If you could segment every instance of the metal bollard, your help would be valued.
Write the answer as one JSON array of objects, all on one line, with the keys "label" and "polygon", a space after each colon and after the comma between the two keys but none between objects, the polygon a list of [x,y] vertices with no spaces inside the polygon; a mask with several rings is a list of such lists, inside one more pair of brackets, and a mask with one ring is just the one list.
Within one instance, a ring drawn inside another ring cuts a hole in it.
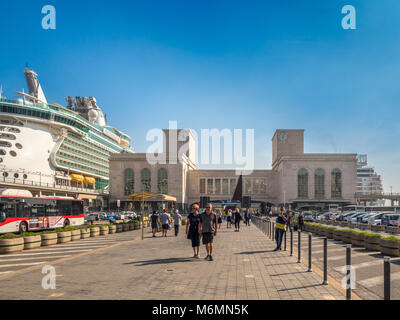
[{"label": "metal bollard", "polygon": [[323,241],[323,265],[324,263],[323,270],[324,268],[323,272],[324,274],[323,285],[327,285],[328,284],[327,277],[327,238],[324,238]]},{"label": "metal bollard", "polygon": [[285,230],[284,235],[284,251],[287,251],[287,241],[286,236],[287,232]]},{"label": "metal bollard", "polygon": [[346,286],[346,298],[347,300],[351,300],[351,267],[350,269],[351,263],[351,244],[347,244],[346,251],[346,277],[347,281]]},{"label": "metal bollard", "polygon": [[298,261],[296,262],[300,263],[301,261],[301,233],[302,232],[298,231]]},{"label": "metal bollard", "polygon": [[390,257],[385,256],[384,259],[384,300],[390,300],[390,295],[391,291],[390,284],[390,280],[391,276],[390,271]]},{"label": "metal bollard", "polygon": [[294,231],[290,230],[290,256],[294,255],[293,254],[293,232]]},{"label": "metal bollard", "polygon": [[311,234],[307,235],[309,236],[308,251],[309,249],[308,262],[308,272],[311,272],[312,270],[312,236]]}]

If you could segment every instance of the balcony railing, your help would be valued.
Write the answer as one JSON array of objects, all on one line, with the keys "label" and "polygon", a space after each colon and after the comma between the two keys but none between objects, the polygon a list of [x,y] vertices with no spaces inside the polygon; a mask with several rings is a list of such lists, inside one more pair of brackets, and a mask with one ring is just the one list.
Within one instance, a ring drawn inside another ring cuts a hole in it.
[{"label": "balcony railing", "polygon": [[19,179],[2,177],[1,179],[0,177],[0,182],[13,184],[20,185],[30,186],[41,187],[52,188],[61,190],[72,191],[83,192],[87,193],[100,194],[108,194],[108,190],[102,189],[95,189],[83,188],[67,186],[58,185],[54,183],[47,183],[38,181],[28,180]]}]

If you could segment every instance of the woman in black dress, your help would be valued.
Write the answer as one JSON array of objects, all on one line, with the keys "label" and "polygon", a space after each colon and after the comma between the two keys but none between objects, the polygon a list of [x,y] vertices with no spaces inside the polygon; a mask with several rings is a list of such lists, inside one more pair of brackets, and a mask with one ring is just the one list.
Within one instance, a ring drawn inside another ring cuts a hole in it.
[{"label": "woman in black dress", "polygon": [[222,215],[221,210],[220,208],[217,221],[218,223],[218,229],[221,229],[222,221]]},{"label": "woman in black dress", "polygon": [[235,231],[239,232],[240,230],[240,221],[242,220],[242,216],[241,216],[239,208],[236,208],[234,215],[235,225]]},{"label": "woman in black dress", "polygon": [[193,259],[194,258],[200,258],[199,254],[200,244],[200,236],[198,226],[199,228],[200,218],[199,209],[198,205],[193,205],[192,208],[192,213],[189,214],[187,219],[186,230],[187,238],[191,240],[194,253]]}]

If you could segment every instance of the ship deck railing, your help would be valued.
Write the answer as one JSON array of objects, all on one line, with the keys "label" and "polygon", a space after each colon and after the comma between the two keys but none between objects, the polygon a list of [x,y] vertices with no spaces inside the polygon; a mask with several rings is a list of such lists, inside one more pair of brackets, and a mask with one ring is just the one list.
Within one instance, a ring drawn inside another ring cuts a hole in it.
[{"label": "ship deck railing", "polygon": [[108,194],[108,190],[101,189],[85,188],[76,187],[70,186],[57,185],[56,183],[50,183],[38,181],[28,180],[13,178],[9,178],[2,176],[4,177],[0,178],[0,183],[4,183],[20,185],[31,186],[56,189],[69,191],[73,191],[89,193],[100,194]]}]

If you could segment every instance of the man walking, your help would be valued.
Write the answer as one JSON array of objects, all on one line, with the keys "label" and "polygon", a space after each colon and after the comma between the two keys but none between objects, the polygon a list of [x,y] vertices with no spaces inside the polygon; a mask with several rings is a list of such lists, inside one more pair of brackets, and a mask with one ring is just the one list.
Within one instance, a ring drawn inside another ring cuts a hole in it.
[{"label": "man walking", "polygon": [[200,216],[199,230],[199,234],[202,234],[203,240],[203,244],[205,245],[207,253],[206,260],[213,261],[212,252],[213,254],[213,237],[217,235],[217,219],[216,214],[212,212],[212,206],[209,202],[206,206],[206,210]]},{"label": "man walking", "polygon": [[162,236],[167,237],[167,231],[169,230],[170,218],[169,214],[168,214],[166,209],[163,209],[163,213],[160,215],[160,219],[162,224]]},{"label": "man walking", "polygon": [[276,220],[275,229],[275,233],[276,247],[273,251],[281,250],[281,245],[284,232],[286,232],[287,222],[287,218],[285,214],[285,210],[282,206],[281,211]]},{"label": "man walking", "polygon": [[175,236],[178,236],[180,224],[181,224],[182,216],[180,215],[178,210],[176,209],[173,216],[174,222]]}]

